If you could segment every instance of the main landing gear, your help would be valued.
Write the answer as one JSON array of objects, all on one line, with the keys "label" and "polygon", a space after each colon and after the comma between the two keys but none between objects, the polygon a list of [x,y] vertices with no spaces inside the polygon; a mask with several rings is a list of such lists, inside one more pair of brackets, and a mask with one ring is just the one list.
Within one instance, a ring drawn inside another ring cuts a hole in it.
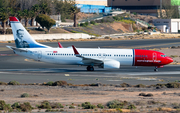
[{"label": "main landing gear", "polygon": [[87,71],[94,71],[94,67],[92,66],[87,66]]},{"label": "main landing gear", "polygon": [[156,73],[158,70],[158,68],[156,66],[154,70]]}]

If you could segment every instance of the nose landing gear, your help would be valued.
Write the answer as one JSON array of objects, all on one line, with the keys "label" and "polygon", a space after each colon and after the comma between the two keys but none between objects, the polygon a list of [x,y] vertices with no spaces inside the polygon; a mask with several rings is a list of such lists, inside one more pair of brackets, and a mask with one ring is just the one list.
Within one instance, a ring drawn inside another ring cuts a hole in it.
[{"label": "nose landing gear", "polygon": [[155,67],[154,71],[157,72],[158,71],[158,67]]},{"label": "nose landing gear", "polygon": [[87,71],[94,71],[94,67],[92,66],[87,66]]}]

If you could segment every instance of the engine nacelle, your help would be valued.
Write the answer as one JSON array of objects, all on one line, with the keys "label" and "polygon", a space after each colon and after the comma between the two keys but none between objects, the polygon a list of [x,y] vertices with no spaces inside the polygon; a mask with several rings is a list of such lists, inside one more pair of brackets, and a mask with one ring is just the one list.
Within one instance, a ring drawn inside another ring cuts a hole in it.
[{"label": "engine nacelle", "polygon": [[103,68],[106,69],[119,69],[120,67],[120,62],[115,60],[107,60],[109,61],[104,61]]}]

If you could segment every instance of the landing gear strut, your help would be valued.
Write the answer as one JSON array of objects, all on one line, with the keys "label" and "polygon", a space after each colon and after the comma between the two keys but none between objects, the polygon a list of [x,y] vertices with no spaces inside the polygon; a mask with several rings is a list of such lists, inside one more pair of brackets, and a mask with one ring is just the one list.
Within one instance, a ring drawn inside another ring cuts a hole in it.
[{"label": "landing gear strut", "polygon": [[158,70],[158,68],[156,66],[154,70],[156,73]]},{"label": "landing gear strut", "polygon": [[92,66],[87,66],[87,71],[94,71],[94,67]]}]

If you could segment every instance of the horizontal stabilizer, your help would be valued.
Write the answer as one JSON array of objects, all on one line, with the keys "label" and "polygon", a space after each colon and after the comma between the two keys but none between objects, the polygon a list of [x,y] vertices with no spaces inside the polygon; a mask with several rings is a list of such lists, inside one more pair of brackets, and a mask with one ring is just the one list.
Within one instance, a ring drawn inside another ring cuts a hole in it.
[{"label": "horizontal stabilizer", "polygon": [[5,46],[8,48],[12,50],[18,51],[21,52],[27,52],[29,51],[19,48],[18,48],[11,46]]}]

